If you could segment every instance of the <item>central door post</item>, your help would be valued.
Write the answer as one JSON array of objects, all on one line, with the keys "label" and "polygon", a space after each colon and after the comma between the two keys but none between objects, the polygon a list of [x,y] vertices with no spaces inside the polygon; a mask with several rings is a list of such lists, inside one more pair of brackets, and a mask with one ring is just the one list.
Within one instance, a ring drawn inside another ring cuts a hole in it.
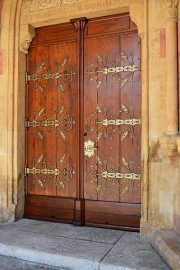
[{"label": "central door post", "polygon": [[74,225],[84,225],[85,223],[85,210],[84,189],[84,172],[83,163],[84,163],[83,159],[84,145],[83,147],[84,135],[84,65],[81,63],[84,63],[84,31],[88,20],[84,17],[80,18],[70,20],[74,27],[77,32],[77,68],[78,80],[77,84],[78,90],[78,96],[77,98],[79,103],[78,106],[79,124],[80,122],[78,136],[79,134],[79,157],[78,155],[79,163],[78,178],[76,190],[77,190],[77,195],[75,200],[74,213]]}]

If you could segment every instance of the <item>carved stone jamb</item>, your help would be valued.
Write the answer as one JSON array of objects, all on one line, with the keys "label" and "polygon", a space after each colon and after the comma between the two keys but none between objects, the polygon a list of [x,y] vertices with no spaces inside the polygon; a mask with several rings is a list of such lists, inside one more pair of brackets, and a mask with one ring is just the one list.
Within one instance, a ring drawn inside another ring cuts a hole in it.
[{"label": "carved stone jamb", "polygon": [[178,133],[178,98],[177,100],[178,92],[178,83],[177,79],[178,75],[178,71],[177,66],[178,68],[177,57],[177,39],[178,35],[177,30],[177,8],[179,1],[180,0],[164,0],[163,3],[164,8],[166,12],[166,58],[167,80],[167,124],[168,122],[167,129],[167,134],[169,135],[173,135]]},{"label": "carved stone jamb", "polygon": [[143,28],[142,17],[143,16],[139,14],[143,14],[143,9],[142,5],[138,4],[133,4],[135,5],[130,5],[130,16],[133,22],[137,25],[139,37],[142,39],[144,35]]},{"label": "carved stone jamb", "polygon": [[20,32],[20,51],[26,54],[28,54],[28,50],[33,39],[35,35],[35,30],[33,26],[29,24],[29,25],[22,26]]},{"label": "carved stone jamb", "polygon": [[140,230],[141,232],[141,236],[143,237],[147,236],[148,232],[152,231],[149,218],[149,164],[148,160],[149,154],[149,114],[148,110],[149,104],[149,55],[148,45],[149,47],[148,36],[148,5],[149,5],[148,1],[139,1],[140,3],[133,4],[129,5],[130,16],[132,21],[136,24],[138,30],[138,34],[141,39],[141,50],[142,60],[141,64],[142,74],[142,121],[143,125],[142,134],[143,134],[141,144],[141,151],[142,177],[142,181],[141,186],[142,194],[141,201],[142,201]]}]

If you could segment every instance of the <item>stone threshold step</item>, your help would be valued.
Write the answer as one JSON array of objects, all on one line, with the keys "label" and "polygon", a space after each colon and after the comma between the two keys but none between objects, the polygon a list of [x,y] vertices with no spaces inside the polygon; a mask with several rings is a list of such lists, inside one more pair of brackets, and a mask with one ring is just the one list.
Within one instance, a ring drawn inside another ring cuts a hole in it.
[{"label": "stone threshold step", "polygon": [[154,246],[161,255],[172,268],[174,270],[180,270],[180,237],[173,231],[164,230],[160,230],[156,232],[155,233],[153,239],[153,244]]},{"label": "stone threshold step", "polygon": [[86,227],[77,227],[72,225],[29,220],[24,219],[17,222],[9,224],[0,224],[0,255],[8,256],[35,263],[64,268],[71,270],[156,270],[168,270],[169,268],[148,241],[141,239],[139,233],[123,232],[123,231]]},{"label": "stone threshold step", "polygon": [[[91,260],[84,259],[80,258],[71,257],[63,255],[43,252],[36,250],[26,249],[18,247],[13,246],[9,246],[1,244],[0,245],[0,254],[5,256],[12,257],[31,262],[45,265],[57,267],[74,270],[91,270],[98,269],[98,262]],[[113,267],[110,269],[114,269]]]}]

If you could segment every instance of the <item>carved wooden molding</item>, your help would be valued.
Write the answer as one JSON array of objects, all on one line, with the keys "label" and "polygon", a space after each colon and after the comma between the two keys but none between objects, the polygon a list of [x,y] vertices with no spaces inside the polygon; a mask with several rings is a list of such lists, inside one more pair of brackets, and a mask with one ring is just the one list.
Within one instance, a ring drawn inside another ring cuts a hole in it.
[{"label": "carved wooden molding", "polygon": [[21,27],[20,34],[20,51],[26,54],[28,53],[28,50],[30,46],[31,42],[33,39],[35,35],[35,30],[33,26],[31,25],[28,25]]},{"label": "carved wooden molding", "polygon": [[74,26],[76,30],[77,31],[84,30],[85,26],[86,25],[88,21],[87,18],[83,17],[82,18],[76,19],[71,19],[70,21]]},{"label": "carved wooden molding", "polygon": [[143,9],[142,5],[138,4],[133,4],[135,5],[131,5],[130,8],[130,16],[132,20],[136,25],[138,29],[138,33],[141,39],[143,38],[144,32],[143,34],[143,29],[142,16],[139,15],[142,14],[143,14]]}]

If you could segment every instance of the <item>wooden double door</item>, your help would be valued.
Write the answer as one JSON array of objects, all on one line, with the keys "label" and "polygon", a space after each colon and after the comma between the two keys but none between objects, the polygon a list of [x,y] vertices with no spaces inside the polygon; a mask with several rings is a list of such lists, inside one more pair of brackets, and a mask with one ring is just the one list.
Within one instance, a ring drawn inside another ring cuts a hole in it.
[{"label": "wooden double door", "polygon": [[86,18],[74,19],[69,23],[36,29],[36,35],[31,45],[27,59],[27,69],[26,80],[27,84],[26,107],[26,158],[25,173],[26,185],[25,208],[25,217],[30,218],[93,226],[138,230],[140,222],[140,175],[141,115],[140,46],[140,42],[135,25],[127,14],[113,16],[87,20]]}]

